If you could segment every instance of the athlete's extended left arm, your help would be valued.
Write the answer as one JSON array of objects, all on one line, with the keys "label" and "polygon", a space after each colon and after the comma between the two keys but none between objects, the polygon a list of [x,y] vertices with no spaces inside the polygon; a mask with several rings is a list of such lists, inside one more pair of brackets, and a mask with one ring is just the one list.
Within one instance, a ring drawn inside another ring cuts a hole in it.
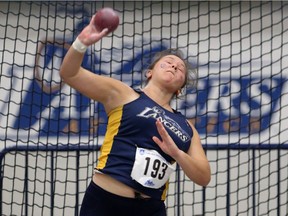
[{"label": "athlete's extended left arm", "polygon": [[193,136],[190,147],[187,153],[179,149],[167,132],[166,130],[160,121],[156,121],[157,128],[162,140],[161,140],[155,136],[153,138],[154,142],[159,145],[160,148],[167,154],[174,158],[175,160],[183,170],[188,177],[194,182],[199,185],[203,186],[207,186],[210,181],[211,177],[211,172],[209,163],[202,146],[200,138],[198,133],[194,126],[190,124],[193,130]]}]

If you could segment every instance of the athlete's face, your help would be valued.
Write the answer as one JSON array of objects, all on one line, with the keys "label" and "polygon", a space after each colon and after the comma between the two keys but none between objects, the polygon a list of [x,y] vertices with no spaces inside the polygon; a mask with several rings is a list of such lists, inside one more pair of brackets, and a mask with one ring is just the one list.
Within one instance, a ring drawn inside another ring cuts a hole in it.
[{"label": "athlete's face", "polygon": [[158,79],[161,81],[163,81],[176,91],[181,89],[184,84],[185,83],[187,70],[183,60],[178,57],[174,55],[168,55],[163,57],[156,63],[154,67],[151,71],[151,78]]}]

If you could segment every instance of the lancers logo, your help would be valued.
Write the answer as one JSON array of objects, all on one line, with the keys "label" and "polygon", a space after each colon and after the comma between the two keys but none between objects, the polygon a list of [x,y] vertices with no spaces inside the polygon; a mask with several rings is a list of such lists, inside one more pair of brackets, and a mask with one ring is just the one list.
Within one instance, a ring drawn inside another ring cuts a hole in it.
[{"label": "lancers logo", "polygon": [[179,138],[184,142],[191,139],[191,137],[181,128],[179,124],[169,117],[170,116],[165,115],[165,111],[159,107],[155,106],[151,108],[149,107],[145,107],[145,109],[139,114],[137,116],[145,118],[152,118],[157,119],[167,128]]}]

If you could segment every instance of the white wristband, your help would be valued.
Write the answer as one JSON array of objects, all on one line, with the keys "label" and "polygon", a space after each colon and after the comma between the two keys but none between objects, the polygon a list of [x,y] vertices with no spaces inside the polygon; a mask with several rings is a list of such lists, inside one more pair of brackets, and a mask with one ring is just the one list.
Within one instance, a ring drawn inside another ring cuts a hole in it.
[{"label": "white wristband", "polygon": [[88,47],[81,42],[78,38],[78,36],[74,42],[73,41],[72,47],[77,51],[81,53],[85,53]]}]

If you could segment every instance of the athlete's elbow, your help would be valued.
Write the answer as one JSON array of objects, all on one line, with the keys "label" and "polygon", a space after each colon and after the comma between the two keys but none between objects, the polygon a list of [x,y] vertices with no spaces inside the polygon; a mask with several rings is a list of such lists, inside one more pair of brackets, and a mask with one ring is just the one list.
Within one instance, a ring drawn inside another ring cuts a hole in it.
[{"label": "athlete's elbow", "polygon": [[211,180],[211,176],[204,176],[206,177],[203,176],[200,178],[193,182],[200,186],[206,187],[207,185],[208,187],[208,183],[209,184]]},{"label": "athlete's elbow", "polygon": [[206,170],[203,180],[203,182],[202,186],[207,187],[211,180],[211,169],[209,164],[208,163]]},{"label": "athlete's elbow", "polygon": [[204,187],[208,186],[209,182],[210,184],[211,178],[211,174],[210,167],[202,171],[200,175],[199,175],[197,179],[194,180],[195,183],[199,185]]},{"label": "athlete's elbow", "polygon": [[207,176],[203,178],[201,184],[200,185],[204,187],[208,186],[209,182],[210,184],[211,179],[211,175],[207,175]]}]

